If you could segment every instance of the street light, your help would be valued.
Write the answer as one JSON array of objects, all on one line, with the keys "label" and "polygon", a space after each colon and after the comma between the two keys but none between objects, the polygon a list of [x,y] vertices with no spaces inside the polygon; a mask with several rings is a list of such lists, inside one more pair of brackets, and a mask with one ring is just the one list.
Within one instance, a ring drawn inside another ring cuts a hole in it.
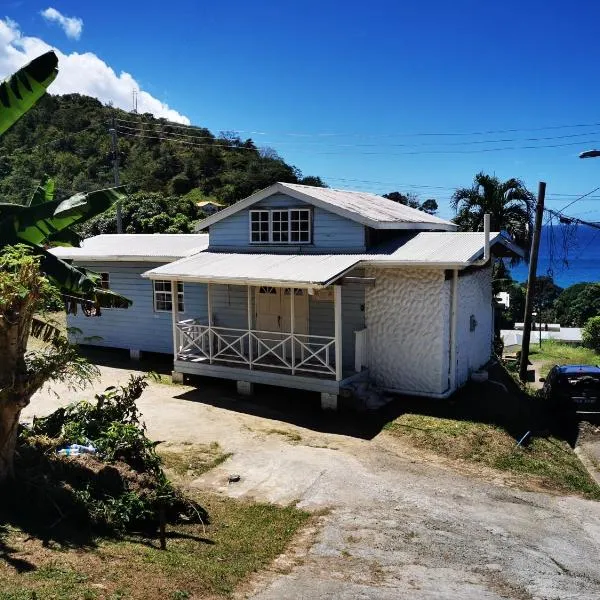
[{"label": "street light", "polygon": [[580,159],[599,157],[600,155],[600,150],[598,150],[594,149],[594,150],[585,151],[580,153],[579,156]]}]

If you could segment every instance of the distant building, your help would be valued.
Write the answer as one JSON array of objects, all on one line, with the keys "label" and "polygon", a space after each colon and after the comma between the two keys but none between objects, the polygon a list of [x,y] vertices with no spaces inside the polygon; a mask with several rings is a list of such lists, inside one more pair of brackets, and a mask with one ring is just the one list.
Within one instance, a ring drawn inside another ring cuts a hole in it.
[{"label": "distant building", "polygon": [[201,209],[207,215],[211,215],[220,210],[224,205],[216,201],[210,200],[206,200],[204,201],[200,201],[195,204]]},{"label": "distant building", "polygon": [[[582,332],[581,328],[562,327],[558,324],[542,324],[542,331],[540,332],[539,324],[535,323],[535,329],[531,331],[530,343],[539,343],[541,334],[542,340],[556,340],[562,342],[576,345],[582,343]],[[504,347],[518,346],[522,346],[523,330],[523,323],[515,323],[515,330],[501,330],[500,335],[504,343]]]}]

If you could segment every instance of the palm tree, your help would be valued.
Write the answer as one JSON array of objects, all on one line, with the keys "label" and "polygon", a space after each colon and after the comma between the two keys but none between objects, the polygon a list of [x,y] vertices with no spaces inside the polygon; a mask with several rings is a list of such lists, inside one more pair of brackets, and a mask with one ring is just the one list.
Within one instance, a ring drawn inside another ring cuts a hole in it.
[{"label": "palm tree", "polygon": [[[45,180],[37,188],[27,206],[0,202],[0,482],[11,474],[20,412],[29,402],[33,394],[47,381],[53,379],[73,379],[83,381],[89,372],[65,339],[57,336],[58,331],[50,325],[34,319],[34,313],[50,280],[70,298],[70,304],[83,303],[97,307],[128,307],[132,302],[117,294],[102,288],[98,276],[59,259],[47,250],[48,244],[78,245],[79,241],[71,227],[103,212],[124,196],[118,189],[101,190],[74,196],[64,201],[54,200],[54,187],[51,181]],[[57,57],[52,51],[37,58],[0,84],[0,136],[40,99],[57,74]],[[27,352],[27,342],[30,334],[53,338],[54,344],[45,352]]]},{"label": "palm tree", "polygon": [[454,222],[458,224],[461,231],[483,231],[484,214],[490,214],[491,230],[507,232],[518,245],[528,250],[531,243],[534,197],[519,179],[512,178],[503,182],[496,177],[479,172],[475,177],[473,187],[456,189],[452,197],[451,204],[456,212]]}]

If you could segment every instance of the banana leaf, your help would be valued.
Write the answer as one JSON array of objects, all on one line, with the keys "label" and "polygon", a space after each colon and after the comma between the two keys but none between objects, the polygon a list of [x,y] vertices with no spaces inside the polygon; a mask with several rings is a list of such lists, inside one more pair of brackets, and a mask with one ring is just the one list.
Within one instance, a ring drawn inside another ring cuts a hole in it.
[{"label": "banana leaf", "polygon": [[34,105],[46,92],[47,87],[53,82],[58,73],[58,60],[54,52],[50,51],[36,58],[0,84],[0,136],[6,131]]},{"label": "banana leaf", "polygon": [[27,206],[33,206],[54,200],[54,196],[55,186],[54,181],[46,176],[44,177],[36,188],[29,201]]},{"label": "banana leaf", "polygon": [[110,290],[99,287],[100,276],[85,269],[74,266],[52,254],[42,247],[30,244],[35,252],[40,258],[40,267],[42,272],[59,287],[64,294],[77,300],[90,301],[104,308],[128,308],[132,303],[129,299]]},{"label": "banana leaf", "polygon": [[[34,244],[40,244],[46,242],[51,238],[64,230],[103,212],[112,206],[115,202],[125,197],[119,188],[111,188],[85,193],[79,193],[66,200],[60,201],[54,200],[38,203],[15,210],[6,209],[9,214],[5,215],[5,206],[0,206],[0,234],[5,245],[19,241]],[[9,238],[12,230],[18,239],[14,241]]]}]

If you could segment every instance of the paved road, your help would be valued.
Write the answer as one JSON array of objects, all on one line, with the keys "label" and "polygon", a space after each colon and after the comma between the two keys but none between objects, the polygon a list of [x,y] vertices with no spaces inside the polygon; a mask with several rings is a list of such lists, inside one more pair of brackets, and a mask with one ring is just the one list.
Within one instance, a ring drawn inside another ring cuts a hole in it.
[{"label": "paved road", "polygon": [[[418,452],[383,433],[363,438],[330,431],[353,431],[351,426],[339,425],[335,417],[323,420],[318,412],[298,406],[299,395],[275,391],[261,397],[259,404],[242,401],[228,384],[205,382],[200,389],[152,384],[139,402],[152,437],[173,442],[209,443],[217,440],[233,457],[192,484],[236,497],[244,496],[281,503],[294,502],[309,510],[328,509],[318,520],[318,527],[306,533],[268,572],[260,574],[242,594],[259,600],[376,599],[531,599],[600,599],[600,502],[514,490],[490,471],[482,478],[469,475],[467,465],[458,470],[436,458]],[[46,392],[38,394],[23,417],[42,414],[75,396],[59,386],[59,399]],[[103,384],[126,380],[129,371],[103,366]],[[242,475],[239,483],[227,484],[230,472]]]}]

